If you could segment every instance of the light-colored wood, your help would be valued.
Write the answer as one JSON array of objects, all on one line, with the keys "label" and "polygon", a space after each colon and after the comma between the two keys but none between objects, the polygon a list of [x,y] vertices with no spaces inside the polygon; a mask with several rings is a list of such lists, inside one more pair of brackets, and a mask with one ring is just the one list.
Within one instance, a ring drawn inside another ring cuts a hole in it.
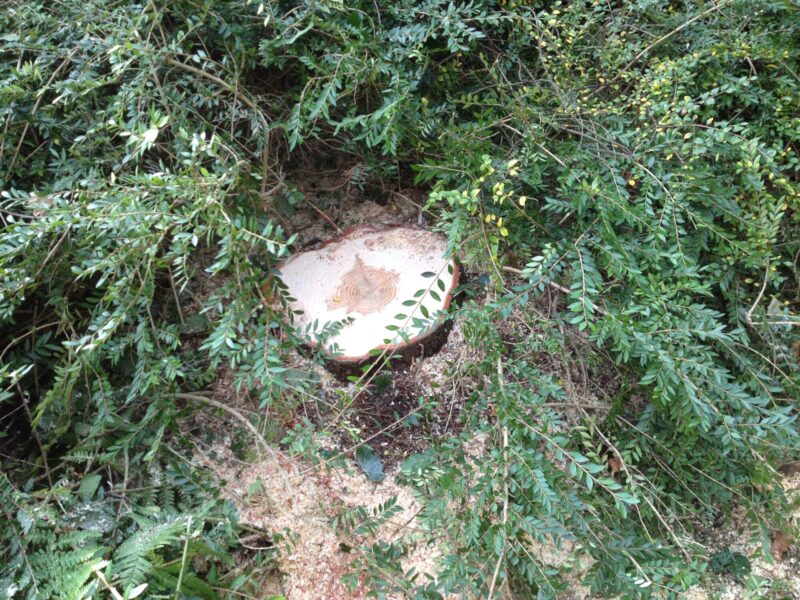
[{"label": "light-colored wood", "polygon": [[[430,339],[442,323],[441,316],[448,309],[453,291],[458,282],[458,266],[452,258],[446,257],[447,242],[441,235],[419,228],[407,226],[376,227],[362,226],[346,231],[342,236],[324,243],[317,248],[299,253],[279,266],[279,276],[285,285],[289,298],[289,307],[294,313],[294,324],[311,346],[317,347],[319,334],[336,322],[341,324],[339,331],[322,342],[322,349],[333,362],[359,364],[369,360],[372,351],[403,352]],[[424,328],[414,323],[414,318],[425,321]],[[416,303],[412,306],[402,304],[412,300]],[[399,327],[398,332],[386,327]]]}]

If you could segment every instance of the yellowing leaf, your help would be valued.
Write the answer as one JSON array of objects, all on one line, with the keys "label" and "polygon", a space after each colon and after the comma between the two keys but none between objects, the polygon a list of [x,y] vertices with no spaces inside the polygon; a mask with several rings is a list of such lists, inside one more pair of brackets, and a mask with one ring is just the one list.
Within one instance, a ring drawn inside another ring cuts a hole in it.
[{"label": "yellowing leaf", "polygon": [[157,139],[159,132],[159,128],[150,128],[143,134],[142,138],[144,142],[151,144]]}]

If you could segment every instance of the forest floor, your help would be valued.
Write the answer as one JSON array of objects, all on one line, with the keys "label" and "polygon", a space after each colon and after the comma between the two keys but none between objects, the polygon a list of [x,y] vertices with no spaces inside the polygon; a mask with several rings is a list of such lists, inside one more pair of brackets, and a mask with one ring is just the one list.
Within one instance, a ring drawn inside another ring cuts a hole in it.
[{"label": "forest floor", "polygon": [[[308,359],[297,355],[293,369],[316,372],[328,404],[303,408],[321,427],[316,443],[341,460],[315,465],[292,456],[277,447],[268,453],[234,420],[209,412],[197,413],[183,423],[184,431],[196,446],[192,461],[211,472],[223,495],[237,507],[242,523],[256,533],[243,541],[245,563],[255,549],[273,547],[274,563],[264,570],[261,597],[283,596],[289,600],[337,600],[366,598],[368,591],[359,566],[360,548],[377,541],[402,542],[410,549],[403,561],[404,570],[415,569],[419,584],[435,574],[447,540],[422,528],[417,518],[421,505],[411,489],[398,482],[399,467],[404,459],[460,431],[466,398],[475,383],[451,376],[464,363],[477,358],[464,342],[461,322],[457,317],[447,342],[439,352],[391,375],[390,381],[380,393],[358,391],[353,383],[339,381]],[[306,247],[337,234],[335,229],[360,224],[425,223],[417,194],[407,190],[388,192],[385,205],[367,200],[336,171],[315,173],[300,190],[311,203],[283,207],[279,216],[288,230],[298,233],[298,246]],[[700,544],[710,558],[726,549],[749,558],[751,575],[738,578],[709,573],[703,582],[684,594],[688,600],[732,600],[742,598],[800,598],[800,551],[793,545],[775,560],[770,557],[770,541],[754,536],[745,519],[735,515],[724,522],[706,524]],[[610,408],[607,399],[610,387],[619,387],[612,372],[599,377],[570,372],[572,368],[545,355],[543,369],[559,373],[574,406],[564,405],[564,422],[575,423],[585,416],[587,407],[601,418]],[[370,535],[352,536],[334,526],[337,517],[360,506],[370,511],[393,498],[402,509]],[[544,564],[569,569],[575,582],[567,598],[578,600],[593,598],[589,590],[578,583],[592,561],[567,545],[536,548]],[[379,483],[370,482],[353,460],[354,439],[368,442],[382,461],[386,477]],[[258,413],[258,407],[244,394],[237,394],[223,373],[215,391],[215,399],[243,415]],[[783,480],[787,490],[800,500],[800,474],[794,473]],[[269,441],[277,443],[285,429],[262,432]],[[483,439],[472,440],[469,450],[477,455],[484,451]],[[329,410],[343,397],[348,399],[345,410]],[[421,398],[431,404],[423,411],[420,406]],[[341,578],[350,576],[349,587]]]}]

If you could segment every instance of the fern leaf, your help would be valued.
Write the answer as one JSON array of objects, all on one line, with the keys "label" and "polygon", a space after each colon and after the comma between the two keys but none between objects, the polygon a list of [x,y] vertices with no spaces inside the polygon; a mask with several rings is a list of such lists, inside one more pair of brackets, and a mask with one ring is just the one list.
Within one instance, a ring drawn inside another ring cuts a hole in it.
[{"label": "fern leaf", "polygon": [[127,587],[143,583],[148,575],[152,573],[155,565],[151,561],[152,554],[155,550],[179,541],[180,535],[185,528],[185,519],[181,518],[173,521],[155,524],[146,524],[120,545],[115,551],[112,566],[114,579],[120,582]]}]

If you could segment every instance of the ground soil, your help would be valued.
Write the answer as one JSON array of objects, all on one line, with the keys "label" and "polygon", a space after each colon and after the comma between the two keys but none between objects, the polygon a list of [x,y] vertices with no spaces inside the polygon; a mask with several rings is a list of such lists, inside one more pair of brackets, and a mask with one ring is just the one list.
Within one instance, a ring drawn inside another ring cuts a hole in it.
[{"label": "ground soil", "polygon": [[[716,574],[710,573],[706,581],[690,590],[686,595],[687,600],[730,600],[764,598],[779,600],[800,600],[800,546],[790,539],[788,547],[778,548],[772,543],[776,532],[757,531],[740,508],[721,522],[712,524],[707,528],[704,542],[709,558],[724,550],[742,554],[750,560],[751,568],[750,575],[744,575],[738,578],[726,573]],[[784,477],[782,484],[795,509],[787,520],[796,526],[800,521],[800,474],[794,473]]]}]

